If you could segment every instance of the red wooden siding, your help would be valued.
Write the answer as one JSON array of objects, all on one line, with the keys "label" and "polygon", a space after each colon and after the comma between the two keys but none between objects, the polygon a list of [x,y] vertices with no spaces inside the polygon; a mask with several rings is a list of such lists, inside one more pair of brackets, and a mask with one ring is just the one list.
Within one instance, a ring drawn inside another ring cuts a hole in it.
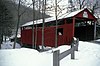
[{"label": "red wooden siding", "polygon": [[[72,25],[73,27],[72,23],[68,24],[65,24],[57,27],[59,28],[57,29],[62,28],[63,30],[63,35],[58,35],[58,46],[66,44],[69,44],[72,40],[73,34],[72,29],[73,29]],[[44,42],[45,44],[43,45],[53,47],[55,46],[55,27],[45,27],[44,34]],[[32,44],[32,30],[30,29],[23,29],[21,32],[21,42],[24,44]],[[38,28],[37,35],[37,45],[41,45],[42,43],[42,29],[40,28]],[[34,29],[34,31],[35,31],[35,30]]]},{"label": "red wooden siding", "polygon": [[85,9],[73,17],[77,17],[84,18],[83,15],[84,12],[87,12],[88,16],[88,19],[96,20],[97,19],[93,16],[95,15],[91,15],[93,14],[91,13],[86,9]]},{"label": "red wooden siding", "polygon": [[26,29],[28,30],[22,30],[21,33],[21,42],[24,44],[32,44],[32,30],[30,29]]}]

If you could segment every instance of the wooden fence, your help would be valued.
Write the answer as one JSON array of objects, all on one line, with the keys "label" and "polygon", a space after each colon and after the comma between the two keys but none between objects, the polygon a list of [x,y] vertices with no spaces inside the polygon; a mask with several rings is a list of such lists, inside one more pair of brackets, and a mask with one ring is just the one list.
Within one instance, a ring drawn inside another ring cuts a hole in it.
[{"label": "wooden fence", "polygon": [[71,59],[75,59],[75,51],[78,51],[79,39],[75,40],[71,43],[71,48],[61,53],[60,52],[59,50],[53,52],[53,66],[59,66],[60,59],[61,61],[62,59],[70,54],[71,54]]}]

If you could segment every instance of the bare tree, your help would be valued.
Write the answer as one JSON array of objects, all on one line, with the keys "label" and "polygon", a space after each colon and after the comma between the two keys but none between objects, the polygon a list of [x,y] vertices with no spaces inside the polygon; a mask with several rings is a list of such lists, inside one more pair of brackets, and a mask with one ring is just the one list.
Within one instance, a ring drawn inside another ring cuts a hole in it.
[{"label": "bare tree", "polygon": [[[67,1],[63,0],[57,0],[57,14],[58,18],[62,16],[60,15],[67,13],[67,10],[68,6]],[[55,16],[55,9],[56,5],[55,4],[55,0],[48,0],[47,3],[46,9],[46,13],[52,16]]]},{"label": "bare tree", "polygon": [[42,17],[43,21],[42,26],[42,50],[44,50],[44,47],[43,49],[44,45],[44,33],[45,21],[45,17],[46,5],[46,0],[43,0],[42,3]]},{"label": "bare tree", "polygon": [[[36,47],[38,46],[36,45],[37,43],[37,30],[38,32],[37,27],[37,19],[36,21],[35,32],[35,49],[38,49]],[[38,5],[39,7],[38,2],[37,0],[36,7],[38,10]],[[37,16],[36,18],[38,19],[40,17]],[[40,1],[41,0],[39,0],[39,1]],[[39,16],[39,13],[38,14]]]},{"label": "bare tree", "polygon": [[86,0],[68,0],[68,5],[69,3],[68,10],[70,12],[72,12],[78,9],[81,9],[85,7],[87,3],[86,4]]},{"label": "bare tree", "polygon": [[81,9],[85,7],[86,3],[84,2],[87,0],[79,0],[79,9]]},{"label": "bare tree", "polygon": [[[58,21],[57,21],[60,16],[61,18],[61,16],[63,13],[63,11],[65,11],[67,7],[67,5],[63,5],[59,4],[64,0],[49,0],[49,1],[46,6],[46,13],[54,14],[56,21],[56,26],[55,30],[56,28],[55,35],[55,47],[57,47],[58,39],[57,33],[58,25]],[[65,15],[66,12],[68,11],[64,12]],[[51,3],[50,4],[50,2],[51,2]]]},{"label": "bare tree", "polygon": [[18,9],[18,20],[16,28],[15,39],[13,47],[14,50],[16,44],[17,36],[19,26],[20,18],[20,11],[19,13],[20,10],[21,0],[19,0]]},{"label": "bare tree", "polygon": [[[99,4],[99,0],[95,0],[95,2],[89,2],[89,5],[86,7],[90,8],[93,14],[97,14],[97,13],[100,8]],[[92,7],[89,7],[90,6]]]},{"label": "bare tree", "polygon": [[[89,0],[73,0],[73,5],[77,7],[77,9],[81,9],[86,7],[92,10],[92,13],[95,14],[95,13],[99,8],[100,10],[99,1],[100,0],[93,0],[95,1]],[[75,5],[75,3],[76,3],[76,4]]]},{"label": "bare tree", "polygon": [[69,6],[68,5],[69,12],[73,12],[75,9],[74,2],[72,0],[68,0]]},{"label": "bare tree", "polygon": [[55,47],[57,47],[58,40],[57,33],[58,24],[57,21],[58,17],[57,16],[57,0],[55,0],[55,13],[56,23],[56,27],[55,38]]},{"label": "bare tree", "polygon": [[[15,6],[16,11],[17,9],[18,15],[17,13],[18,20],[17,18],[18,22],[17,20],[16,30],[14,43],[13,48],[14,49],[16,44],[18,31],[19,27],[20,20],[21,16],[25,13],[27,9],[23,10],[23,12],[21,12],[21,6],[23,2],[25,5],[26,0],[14,0],[12,1],[16,3],[14,4],[18,3],[18,7]],[[29,8],[31,4],[32,5],[31,3],[29,6]]]},{"label": "bare tree", "polygon": [[34,27],[35,15],[35,10],[34,12],[35,8],[35,0],[32,0],[33,6],[33,22],[32,33],[32,48],[35,48],[34,39],[35,39],[34,36]]},{"label": "bare tree", "polygon": [[[39,15],[35,17],[38,19],[40,18],[40,14],[41,4],[41,0],[40,0],[36,2],[35,1],[36,8],[38,11],[37,15]],[[35,27],[35,49],[39,49],[38,48],[37,44],[36,46],[37,42],[38,36],[37,38],[38,31],[38,27],[37,26],[38,20],[34,21],[36,22]]]}]

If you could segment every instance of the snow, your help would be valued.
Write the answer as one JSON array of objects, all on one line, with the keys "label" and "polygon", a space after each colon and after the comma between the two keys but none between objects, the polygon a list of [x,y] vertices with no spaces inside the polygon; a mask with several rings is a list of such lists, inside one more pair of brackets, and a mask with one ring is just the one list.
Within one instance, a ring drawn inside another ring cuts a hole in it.
[{"label": "snow", "polygon": [[76,15],[85,9],[84,7],[83,9],[79,10],[66,14],[61,17],[61,18],[65,17],[66,18],[72,17]]},{"label": "snow", "polygon": [[[1,50],[0,53],[0,63],[1,65],[0,66],[44,66],[44,64],[47,66],[49,65],[52,66],[50,62],[53,62],[51,60],[53,59],[49,57],[51,57],[50,54],[40,53],[38,51],[31,49],[23,48],[21,49],[17,49],[5,50]],[[45,61],[49,62],[50,63],[45,63]]]},{"label": "snow", "polygon": [[[58,18],[58,20],[63,18],[67,18],[72,17],[84,10],[86,8],[79,10],[69,13],[66,13],[62,15],[62,16]],[[55,21],[57,19],[54,17],[48,17],[50,18],[47,18],[46,17],[45,22]],[[42,23],[43,20],[41,19],[37,20],[36,21],[35,19],[34,24],[38,24]],[[29,21],[31,22],[28,22],[21,26],[28,26],[33,24],[33,21]]]},{"label": "snow", "polygon": [[[21,36],[21,34],[19,32],[17,35],[17,38],[20,38]],[[13,35],[9,38],[12,39],[16,38],[15,37],[15,35]]]},{"label": "snow", "polygon": [[[67,57],[62,60],[61,60],[60,64],[61,62],[61,66],[78,66],[76,65],[83,66],[98,66],[100,62],[100,53],[99,48],[100,50],[100,45],[87,42],[84,42],[80,41],[79,44],[80,44],[79,47],[79,51],[77,52],[75,52],[75,60],[69,60],[71,59]],[[66,63],[65,61],[66,59]]]},{"label": "snow", "polygon": [[[7,42],[3,42],[1,45],[1,49],[12,49],[13,47],[14,42],[8,41]],[[16,48],[21,48],[20,44],[16,43],[16,47],[15,45]]]},{"label": "snow", "polygon": [[[70,48],[70,46],[64,45],[62,46],[61,46],[57,48],[51,48],[53,49],[45,52],[38,52],[37,50],[25,48],[9,49],[4,49],[0,50],[0,66],[53,66],[53,53],[51,52],[58,50],[60,50],[60,53]],[[80,41],[79,44],[79,49],[78,53],[76,50],[75,53],[75,58],[73,61],[70,56],[70,55],[66,57],[60,61],[60,66],[79,66],[77,65],[82,66],[98,66],[100,62],[100,45],[95,43],[90,42],[86,42]],[[100,40],[96,40],[99,41],[100,41]]]},{"label": "snow", "polygon": [[[50,18],[46,18],[45,21],[45,22],[49,22],[55,20],[55,17],[48,17]],[[35,19],[34,24],[38,24],[42,23],[43,20],[41,19],[37,20],[36,21]],[[31,22],[28,22],[21,26],[28,26],[33,24],[33,21],[29,21]]]}]

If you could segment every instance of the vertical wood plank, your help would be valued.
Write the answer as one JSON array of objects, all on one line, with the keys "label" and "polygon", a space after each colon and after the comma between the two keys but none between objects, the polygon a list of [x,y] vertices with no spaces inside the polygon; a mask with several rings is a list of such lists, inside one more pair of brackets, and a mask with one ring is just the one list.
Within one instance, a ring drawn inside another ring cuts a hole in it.
[{"label": "vertical wood plank", "polygon": [[72,28],[73,32],[73,36],[71,37],[74,37],[75,27],[74,28],[75,24],[75,17],[73,17],[73,30]]}]

